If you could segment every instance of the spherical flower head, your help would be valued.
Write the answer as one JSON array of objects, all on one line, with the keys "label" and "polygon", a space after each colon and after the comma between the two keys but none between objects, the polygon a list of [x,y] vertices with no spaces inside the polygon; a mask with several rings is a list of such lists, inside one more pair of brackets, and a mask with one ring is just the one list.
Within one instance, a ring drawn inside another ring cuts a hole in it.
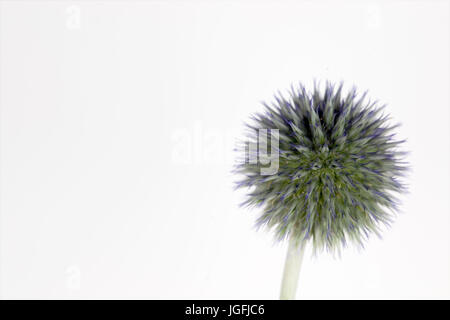
[{"label": "spherical flower head", "polygon": [[350,241],[362,246],[371,233],[380,234],[380,227],[391,223],[398,209],[397,195],[406,190],[401,178],[409,167],[403,160],[406,153],[399,149],[404,141],[396,140],[394,131],[397,127],[383,111],[385,107],[366,100],[366,94],[359,95],[354,88],[344,95],[342,83],[337,86],[327,82],[323,89],[315,85],[312,92],[306,90],[303,85],[291,89],[288,99],[279,94],[271,105],[264,104],[266,112],[253,114],[252,122],[247,124],[248,134],[240,149],[241,155],[245,155],[245,161],[239,161],[234,171],[242,177],[236,186],[249,188],[244,206],[257,206],[263,209],[257,221],[257,227],[264,226],[274,231],[276,238],[280,240],[288,237],[300,243],[311,240],[315,251],[325,249],[337,252]]}]

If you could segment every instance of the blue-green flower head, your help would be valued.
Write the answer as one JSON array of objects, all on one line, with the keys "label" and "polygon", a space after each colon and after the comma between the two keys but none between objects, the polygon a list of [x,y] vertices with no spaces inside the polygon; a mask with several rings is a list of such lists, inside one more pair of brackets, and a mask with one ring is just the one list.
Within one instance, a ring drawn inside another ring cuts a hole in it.
[{"label": "blue-green flower head", "polygon": [[[339,250],[350,241],[362,245],[372,232],[380,236],[381,227],[392,222],[398,209],[397,195],[407,190],[402,181],[408,167],[404,160],[406,153],[400,149],[404,141],[396,139],[394,131],[398,126],[384,112],[385,107],[366,99],[366,94],[359,95],[354,88],[344,95],[342,83],[337,86],[327,82],[323,88],[315,85],[313,91],[307,91],[303,85],[291,89],[288,99],[279,94],[271,105],[265,104],[265,112],[253,114],[251,123],[247,124],[248,129],[247,144],[240,150],[247,160],[238,162],[235,172],[241,175],[236,187],[249,187],[244,205],[261,207],[261,213],[257,221],[257,226],[263,226],[273,231],[279,240],[289,237],[300,242],[312,241],[315,250],[327,249],[331,251]],[[276,169],[271,174],[263,173],[268,166]],[[270,160],[277,165],[269,164],[261,159]]]}]

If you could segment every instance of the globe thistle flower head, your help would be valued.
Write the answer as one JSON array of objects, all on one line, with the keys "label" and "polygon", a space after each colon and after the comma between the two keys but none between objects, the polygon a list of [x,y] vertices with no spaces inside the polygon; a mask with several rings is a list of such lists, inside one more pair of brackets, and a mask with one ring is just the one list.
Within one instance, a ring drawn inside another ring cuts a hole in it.
[{"label": "globe thistle flower head", "polygon": [[[312,92],[306,90],[303,85],[291,89],[289,97],[285,99],[280,93],[271,105],[264,104],[265,112],[253,114],[251,123],[247,123],[247,139],[239,150],[245,161],[239,161],[234,171],[243,178],[236,183],[237,188],[245,187],[249,189],[243,206],[261,207],[262,211],[257,220],[257,226],[273,230],[277,239],[281,240],[288,237],[300,243],[311,240],[314,250],[338,251],[350,241],[362,246],[372,232],[380,236],[381,226],[390,225],[398,209],[397,195],[406,189],[401,180],[408,166],[403,160],[406,153],[399,149],[404,141],[396,140],[394,131],[397,127],[383,111],[384,107],[366,99],[366,94],[359,95],[354,88],[344,95],[342,83],[337,86],[327,82],[323,89],[315,85]],[[268,166],[268,161],[261,161],[269,148],[275,162],[276,171],[271,174],[263,173]],[[261,158],[261,149],[266,152]]]}]

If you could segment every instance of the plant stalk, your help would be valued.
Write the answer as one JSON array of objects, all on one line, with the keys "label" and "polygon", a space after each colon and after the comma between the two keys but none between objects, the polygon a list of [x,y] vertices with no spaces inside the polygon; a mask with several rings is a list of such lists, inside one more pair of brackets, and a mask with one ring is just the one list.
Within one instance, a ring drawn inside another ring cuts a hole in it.
[{"label": "plant stalk", "polygon": [[299,273],[303,259],[305,246],[304,241],[299,244],[295,241],[295,239],[290,238],[289,245],[287,253],[286,258],[283,276],[281,287],[280,300],[290,300],[295,299],[296,295]]}]

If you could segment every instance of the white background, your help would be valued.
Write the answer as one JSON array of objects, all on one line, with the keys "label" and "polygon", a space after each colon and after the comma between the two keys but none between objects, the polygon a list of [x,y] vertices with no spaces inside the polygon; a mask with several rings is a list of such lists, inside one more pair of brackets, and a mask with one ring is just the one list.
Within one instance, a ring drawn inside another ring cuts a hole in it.
[{"label": "white background", "polygon": [[400,137],[409,139],[405,147],[411,151],[410,193],[403,197],[402,213],[381,240],[373,236],[364,251],[349,248],[339,260],[324,254],[314,259],[307,251],[301,272],[298,299],[322,298],[369,299],[450,298],[449,173],[450,6],[448,1],[309,2],[205,1],[103,1],[90,2],[0,1],[1,210],[0,215],[0,293],[2,298],[139,298],[160,299],[235,298],[278,299],[286,244],[273,244],[272,235],[252,229],[257,212],[238,208],[244,193],[232,191],[232,140],[240,135],[243,122],[277,91],[301,81],[310,87],[313,79],[344,80],[346,84],[369,90],[369,96],[386,103],[394,119],[401,122]]}]

